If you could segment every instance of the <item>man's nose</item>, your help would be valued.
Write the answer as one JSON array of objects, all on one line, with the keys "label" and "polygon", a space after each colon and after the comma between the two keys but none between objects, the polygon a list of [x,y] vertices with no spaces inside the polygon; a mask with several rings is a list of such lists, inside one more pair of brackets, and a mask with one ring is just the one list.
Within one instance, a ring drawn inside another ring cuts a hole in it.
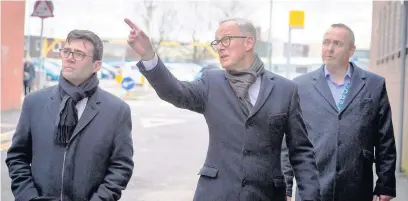
[{"label": "man's nose", "polygon": [[220,41],[216,46],[218,52],[219,52],[225,49],[225,47]]},{"label": "man's nose", "polygon": [[331,53],[332,52],[334,51],[334,47],[333,44],[330,44],[328,49]]},{"label": "man's nose", "polygon": [[70,53],[66,59],[71,62],[75,61],[74,56],[73,58],[73,53]]}]

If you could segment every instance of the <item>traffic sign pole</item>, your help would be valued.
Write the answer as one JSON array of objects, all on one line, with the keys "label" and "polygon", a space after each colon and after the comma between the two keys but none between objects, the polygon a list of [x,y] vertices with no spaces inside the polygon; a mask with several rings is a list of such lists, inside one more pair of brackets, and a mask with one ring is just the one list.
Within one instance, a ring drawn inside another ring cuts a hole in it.
[{"label": "traffic sign pole", "polygon": [[41,89],[44,87],[44,84],[46,80],[46,75],[44,65],[44,61],[43,48],[44,44],[43,33],[44,18],[41,18],[41,23],[40,40],[40,71],[39,84],[38,88]]},{"label": "traffic sign pole", "polygon": [[292,48],[291,49],[292,43],[292,36],[291,38],[292,33],[292,29],[289,25],[288,32],[288,45],[287,52],[288,50],[287,57],[287,62],[286,77],[289,78],[290,73],[289,66],[290,68],[290,63]]},{"label": "traffic sign pole", "polygon": [[289,18],[288,37],[288,45],[287,52],[288,50],[287,57],[287,64],[286,75],[288,79],[289,77],[290,72],[289,70],[290,66],[290,62],[292,50],[292,30],[295,29],[303,29],[304,27],[304,11],[294,10],[293,10],[289,12]]},{"label": "traffic sign pole", "polygon": [[41,22],[40,41],[40,72],[38,82],[38,88],[40,89],[44,87],[45,82],[46,78],[46,74],[44,66],[44,60],[46,56],[43,51],[44,41],[43,31],[44,27],[44,20],[45,18],[54,17],[54,7],[52,1],[48,0],[37,0],[34,5],[34,9],[32,14],[30,15],[33,17],[37,17],[41,18]]}]

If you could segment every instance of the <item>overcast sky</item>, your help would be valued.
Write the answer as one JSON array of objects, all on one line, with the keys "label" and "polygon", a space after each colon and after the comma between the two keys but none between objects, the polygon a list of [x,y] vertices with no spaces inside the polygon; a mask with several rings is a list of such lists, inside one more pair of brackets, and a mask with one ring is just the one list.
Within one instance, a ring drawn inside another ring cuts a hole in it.
[{"label": "overcast sky", "polygon": [[[325,30],[333,23],[344,23],[350,26],[354,30],[356,37],[356,44],[358,48],[368,48],[371,37],[371,29],[372,1],[368,0],[349,1],[331,0],[318,0],[312,1],[300,0],[282,1],[275,0],[273,3],[272,14],[272,37],[287,41],[288,32],[288,20],[289,10],[301,10],[305,11],[305,28],[301,30],[294,30],[292,36],[292,42],[313,43],[320,43],[322,37]],[[98,1],[90,0],[54,0],[55,18],[44,19],[44,35],[50,37],[56,37],[65,38],[69,31],[73,29],[88,29],[93,31],[103,38],[111,38],[124,39],[127,37],[129,29],[122,19],[128,17],[132,19],[143,26],[143,21],[140,15],[143,11],[138,5],[137,0],[102,0]],[[186,26],[203,26],[198,35],[202,41],[210,41],[214,39],[215,26],[209,29],[208,25],[202,25],[195,20],[198,14],[193,14],[199,12],[209,18],[214,18],[213,10],[209,9],[209,5],[208,0],[201,0],[198,7],[198,11],[192,12],[192,5],[198,1],[159,1],[168,9],[177,10],[178,19],[174,24]],[[260,26],[265,35],[269,27],[270,0],[256,0],[251,2],[247,1],[240,2],[245,5],[245,9],[233,15],[239,17],[244,17],[252,21],[256,26]],[[35,0],[26,0],[26,19],[25,34],[40,35],[41,19],[30,16],[33,10]],[[178,30],[176,37],[180,40],[189,40],[191,37],[191,32]],[[211,19],[215,23],[221,19]],[[154,21],[157,29],[158,21]],[[161,12],[158,8],[157,12]]]}]

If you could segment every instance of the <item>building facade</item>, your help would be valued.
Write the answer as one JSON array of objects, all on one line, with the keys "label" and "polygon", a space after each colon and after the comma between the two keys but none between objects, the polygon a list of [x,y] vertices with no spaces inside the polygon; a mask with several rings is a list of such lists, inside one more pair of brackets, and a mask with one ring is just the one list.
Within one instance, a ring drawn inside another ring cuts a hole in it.
[{"label": "building facade", "polygon": [[[403,62],[402,48],[403,36],[408,33],[402,29],[403,23],[407,23],[408,27],[408,21],[402,18],[404,10],[408,10],[408,5],[403,6],[401,1],[373,1],[372,24],[372,31],[370,53],[370,59],[369,70],[385,77],[389,99],[391,105],[393,122],[396,136],[397,144],[402,141],[402,169],[408,174],[408,61],[407,57]],[[401,103],[403,103],[404,108],[402,122],[400,117]],[[401,88],[404,84],[405,88],[405,96],[402,102],[402,97]],[[402,64],[405,63],[405,74],[403,79],[402,77]],[[399,134],[401,130],[401,123],[402,125],[403,138],[399,140]],[[406,42],[405,49],[408,49],[408,42]],[[408,4],[406,0],[404,4]]]},{"label": "building facade", "polygon": [[6,111],[20,109],[22,93],[23,75],[23,57],[24,35],[24,23],[25,1],[0,1],[0,11],[1,29],[0,33],[1,51],[0,83],[1,82],[0,106],[1,112]]}]

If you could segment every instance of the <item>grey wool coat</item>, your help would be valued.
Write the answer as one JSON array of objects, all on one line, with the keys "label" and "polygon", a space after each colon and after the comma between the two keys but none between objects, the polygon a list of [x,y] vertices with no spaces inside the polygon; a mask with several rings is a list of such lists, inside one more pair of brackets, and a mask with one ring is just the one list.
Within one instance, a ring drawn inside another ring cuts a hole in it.
[{"label": "grey wool coat", "polygon": [[305,200],[320,201],[319,192],[318,174],[315,162],[313,148],[308,138],[300,109],[296,84],[291,81],[267,71],[263,75],[258,99],[251,113],[247,116],[225,77],[225,72],[221,70],[206,71],[201,79],[191,82],[178,81],[169,71],[159,59],[158,64],[148,72],[141,61],[137,64],[140,70],[156,91],[160,98],[180,108],[188,109],[204,115],[209,129],[209,145],[206,159],[203,166],[199,172],[200,176],[195,193],[194,201],[284,201],[286,187],[281,167],[281,146],[284,133],[287,133],[287,142],[295,174],[299,178],[300,196]]},{"label": "grey wool coat", "polygon": [[[322,201],[371,201],[374,194],[396,196],[395,170],[396,152],[391,112],[384,78],[362,69],[351,63],[352,72],[351,79],[351,87],[346,97],[343,109],[338,111],[333,97],[324,74],[323,67],[294,79],[299,87],[300,104],[310,139],[314,145],[321,188]],[[291,167],[288,161],[287,151],[283,158],[284,170],[288,185],[287,195],[291,194],[293,176]],[[373,183],[373,163],[375,163],[378,178],[374,188]],[[301,200],[299,196],[295,196],[297,201]]]},{"label": "grey wool coat", "polygon": [[7,153],[6,163],[8,167],[11,180],[11,188],[16,201],[27,201],[31,200],[52,201],[114,201],[119,200],[131,177],[133,170],[133,148],[131,131],[132,127],[130,107],[124,101],[99,88],[89,99],[82,115],[67,146],[63,147],[54,143],[54,131],[56,118],[58,114],[61,100],[56,85],[30,94],[25,97],[19,121],[9,149]]}]

